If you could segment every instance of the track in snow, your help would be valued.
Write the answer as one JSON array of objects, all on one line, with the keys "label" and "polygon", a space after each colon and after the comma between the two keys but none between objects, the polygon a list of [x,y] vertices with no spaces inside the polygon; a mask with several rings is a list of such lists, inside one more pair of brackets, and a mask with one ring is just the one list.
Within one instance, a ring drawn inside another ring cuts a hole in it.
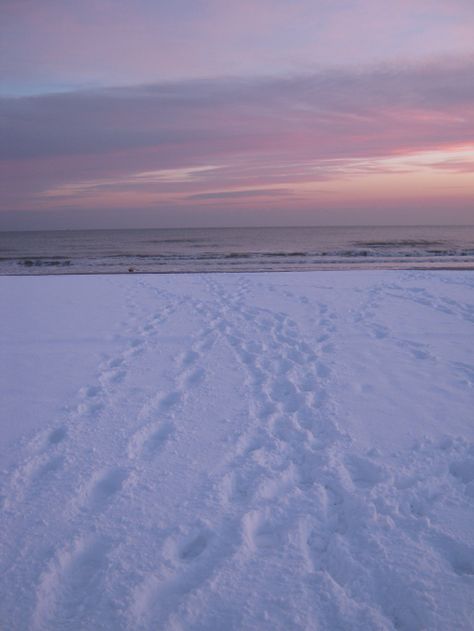
[{"label": "track in snow", "polygon": [[[97,365],[97,371],[44,429],[15,446],[15,465],[2,474],[1,619],[16,629],[153,629],[302,629],[469,629],[474,582],[474,550],[471,534],[474,474],[474,447],[470,436],[451,432],[448,418],[444,431],[434,431],[435,423],[415,394],[439,378],[446,392],[431,391],[435,401],[450,401],[468,428],[474,371],[466,345],[472,344],[473,287],[468,274],[391,273],[345,281],[343,274],[184,276],[172,283],[162,277],[127,278],[110,281],[120,283],[128,313],[111,353]],[[407,436],[391,449],[376,440],[369,446],[354,430],[364,427],[361,400],[388,413],[392,435],[397,396],[402,410],[412,410],[419,437],[407,444]],[[449,324],[465,335],[461,341],[425,334],[424,327],[444,332]],[[384,363],[395,384],[379,369]]]}]

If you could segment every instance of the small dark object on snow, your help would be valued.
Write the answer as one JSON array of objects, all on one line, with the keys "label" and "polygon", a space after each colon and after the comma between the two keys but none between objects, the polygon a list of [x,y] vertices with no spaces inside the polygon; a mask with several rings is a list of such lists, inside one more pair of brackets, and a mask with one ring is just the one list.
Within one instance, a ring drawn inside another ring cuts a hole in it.
[{"label": "small dark object on snow", "polygon": [[129,267],[131,268],[128,268],[128,272],[131,273],[133,273],[135,271],[133,267]]}]

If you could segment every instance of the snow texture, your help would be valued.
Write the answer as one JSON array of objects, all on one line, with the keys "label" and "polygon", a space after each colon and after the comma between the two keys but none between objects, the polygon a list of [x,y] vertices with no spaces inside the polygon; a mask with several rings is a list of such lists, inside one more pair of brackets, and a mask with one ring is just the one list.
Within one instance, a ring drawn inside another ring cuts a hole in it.
[{"label": "snow texture", "polygon": [[312,272],[266,274],[1,278],[2,312],[2,461],[0,503],[0,627],[9,630],[322,630],[459,631],[473,629],[474,577],[474,274],[465,272]]}]

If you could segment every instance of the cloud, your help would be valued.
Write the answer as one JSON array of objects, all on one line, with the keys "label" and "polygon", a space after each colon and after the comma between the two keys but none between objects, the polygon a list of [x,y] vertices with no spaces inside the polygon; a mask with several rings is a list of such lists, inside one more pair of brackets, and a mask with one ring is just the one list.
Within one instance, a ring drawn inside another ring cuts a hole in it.
[{"label": "cloud", "polygon": [[204,176],[211,174],[215,174],[221,167],[209,165],[210,166],[188,167],[183,167],[175,169],[165,169],[153,171],[149,171],[135,174],[131,179],[141,183],[152,183],[161,182],[180,183],[193,182]]},{"label": "cloud", "polygon": [[199,80],[0,99],[0,154],[5,209],[34,207],[49,204],[100,206],[116,204],[184,204],[248,198],[267,203],[265,196],[273,196],[275,203],[287,193],[296,194],[299,184],[350,179],[365,174],[389,174],[415,171],[421,166],[405,158],[435,151],[443,153],[427,166],[452,173],[468,172],[466,156],[452,153],[460,147],[474,147],[474,57],[461,60],[418,65],[379,66],[361,70],[341,69],[281,78]]},{"label": "cloud", "polygon": [[227,2],[220,0],[175,0],[168,2],[152,0],[91,0],[3,0],[0,4],[0,41],[4,54],[0,56],[0,75],[6,85],[58,85],[63,82],[81,84],[95,82],[107,85],[214,76],[226,74],[255,76],[331,64],[366,64],[375,61],[422,58],[446,54],[460,55],[472,50],[474,35],[474,11],[472,0],[355,0],[334,2],[329,0],[270,0]]},{"label": "cloud", "polygon": [[224,200],[245,198],[258,197],[265,197],[286,196],[292,193],[291,189],[274,188],[272,189],[253,189],[229,191],[221,191],[206,193],[195,194],[187,196],[187,200]]},{"label": "cloud", "polygon": [[[474,101],[474,57],[460,62],[406,67],[388,66],[362,71],[336,70],[289,78],[223,79],[169,83],[144,86],[0,99],[0,115],[3,121],[1,157],[7,159],[45,156],[105,153],[130,149],[154,147],[180,153],[213,146],[214,150],[245,149],[262,143],[273,148],[302,133],[311,141],[328,141],[328,131],[336,142],[342,137],[354,148],[353,136],[357,134],[360,151],[369,143],[371,151],[376,134],[382,147],[386,139],[392,145],[394,136],[401,139],[406,131],[419,142],[428,134],[445,141],[446,135],[456,142],[461,134],[472,129]],[[389,121],[398,126],[396,130],[385,127]],[[305,144],[302,136],[299,145]]]}]

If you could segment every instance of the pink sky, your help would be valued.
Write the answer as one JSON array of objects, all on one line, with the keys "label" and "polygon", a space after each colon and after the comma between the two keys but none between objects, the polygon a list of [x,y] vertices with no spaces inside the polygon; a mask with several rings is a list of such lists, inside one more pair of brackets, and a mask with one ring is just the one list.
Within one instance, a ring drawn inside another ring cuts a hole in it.
[{"label": "pink sky", "polygon": [[231,3],[178,0],[171,4],[146,1],[61,1],[4,0],[0,5],[1,75],[4,96],[0,99],[1,177],[0,228],[240,225],[444,223],[474,223],[474,4],[463,0],[436,0],[272,1]]}]

